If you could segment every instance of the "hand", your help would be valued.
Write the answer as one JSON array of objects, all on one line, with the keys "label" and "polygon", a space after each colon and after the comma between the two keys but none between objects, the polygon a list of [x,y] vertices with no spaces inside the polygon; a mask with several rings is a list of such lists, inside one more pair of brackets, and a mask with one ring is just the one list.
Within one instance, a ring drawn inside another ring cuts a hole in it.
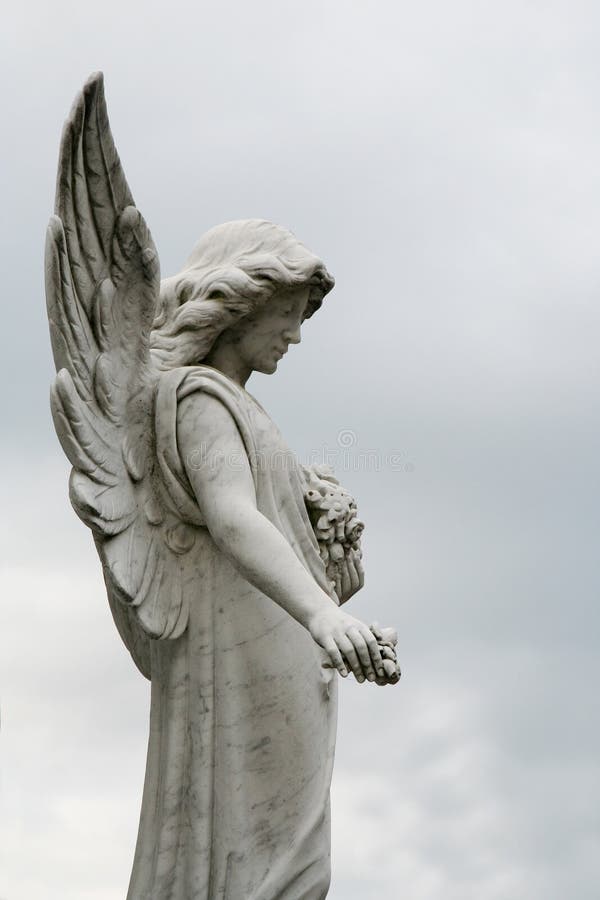
[{"label": "hand", "polygon": [[393,628],[382,628],[376,623],[371,623],[370,629],[377,639],[383,661],[383,665],[385,672],[385,678],[378,677],[376,681],[378,685],[395,684],[400,680],[401,673],[397,658],[396,648],[398,637],[396,630]]},{"label": "hand", "polygon": [[335,576],[335,590],[341,606],[364,586],[364,571],[360,551],[355,548],[350,548],[346,552],[343,560],[336,569]]},{"label": "hand", "polygon": [[348,674],[348,667],[359,682],[364,682],[365,678],[371,682],[386,678],[380,649],[377,639],[368,626],[359,620],[343,612],[332,603],[330,607],[314,615],[308,625],[308,629],[315,642],[327,652],[332,665],[345,678]]}]

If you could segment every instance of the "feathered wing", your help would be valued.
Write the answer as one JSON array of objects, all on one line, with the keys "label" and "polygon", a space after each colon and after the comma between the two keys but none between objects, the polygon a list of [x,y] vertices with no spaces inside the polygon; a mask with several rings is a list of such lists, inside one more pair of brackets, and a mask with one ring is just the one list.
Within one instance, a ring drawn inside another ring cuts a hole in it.
[{"label": "feathered wing", "polygon": [[149,354],[149,337],[159,291],[159,263],[151,235],[132,198],[111,136],[101,73],[92,76],[75,102],[62,134],[54,215],[49,222],[46,249],[46,289],[50,332],[57,373],[51,392],[51,407],[58,438],[73,467],[70,482],[70,499],[78,515],[92,530],[102,562],[109,599],[117,627],[140,669],[149,677],[149,638],[177,638],[187,626],[188,606],[180,557],[182,546],[169,547],[169,521],[163,504],[155,462],[153,408],[156,380]]}]

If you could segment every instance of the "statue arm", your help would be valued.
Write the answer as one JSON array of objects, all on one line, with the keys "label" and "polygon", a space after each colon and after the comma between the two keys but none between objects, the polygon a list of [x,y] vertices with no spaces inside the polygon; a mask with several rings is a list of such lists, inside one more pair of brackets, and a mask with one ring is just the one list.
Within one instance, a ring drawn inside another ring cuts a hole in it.
[{"label": "statue arm", "polygon": [[[257,508],[253,478],[240,434],[231,416],[219,400],[204,394],[192,394],[179,403],[177,422],[177,439],[185,469],[213,540],[247,580],[278,604],[304,627],[328,654],[332,664],[344,676],[348,665],[359,680],[373,679],[383,672],[379,646],[371,631],[365,624],[341,611],[306,570],[283,535]],[[202,436],[201,453],[198,446],[198,435]]]}]

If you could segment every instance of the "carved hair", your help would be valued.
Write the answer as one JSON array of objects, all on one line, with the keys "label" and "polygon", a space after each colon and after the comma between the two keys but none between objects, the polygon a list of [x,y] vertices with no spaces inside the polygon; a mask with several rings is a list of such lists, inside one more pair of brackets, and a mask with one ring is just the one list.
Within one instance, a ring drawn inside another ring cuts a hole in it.
[{"label": "carved hair", "polygon": [[162,281],[157,316],[154,321],[151,336],[152,354],[161,369],[200,363],[208,354],[218,336],[241,319],[253,313],[280,291],[306,286],[310,288],[306,317],[310,317],[320,306],[323,298],[333,287],[334,281],[321,260],[308,251],[288,229],[263,220],[254,219],[229,222],[211,229],[199,240],[180,273]]}]

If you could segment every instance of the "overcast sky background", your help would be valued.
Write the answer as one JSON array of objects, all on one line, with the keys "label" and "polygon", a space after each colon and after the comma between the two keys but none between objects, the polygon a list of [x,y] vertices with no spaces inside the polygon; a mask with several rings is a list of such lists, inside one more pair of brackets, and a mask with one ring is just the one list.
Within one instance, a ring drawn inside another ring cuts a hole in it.
[{"label": "overcast sky background", "polygon": [[145,762],[149,689],[122,646],[112,623],[92,540],[67,503],[67,465],[54,435],[47,404],[52,368],[43,297],[43,238],[52,205],[60,129],[75,94],[91,70],[104,69],[112,129],[134,195],[153,232],[165,276],[177,270],[202,232],[222,220],[258,216],[285,224],[326,261],[338,284],[273,379],[257,375],[249,385],[302,458],[327,453],[368,523],[364,541],[367,587],[350,605],[356,616],[398,626],[404,678],[396,689],[343,683],[333,791],[333,900],[597,900],[600,880],[600,756],[598,631],[600,239],[600,8],[593,2],[346,1],[90,2],[14,3],[3,15],[0,43],[2,107],[3,396],[2,515],[0,899],[5,900],[124,900],[132,860]]}]

